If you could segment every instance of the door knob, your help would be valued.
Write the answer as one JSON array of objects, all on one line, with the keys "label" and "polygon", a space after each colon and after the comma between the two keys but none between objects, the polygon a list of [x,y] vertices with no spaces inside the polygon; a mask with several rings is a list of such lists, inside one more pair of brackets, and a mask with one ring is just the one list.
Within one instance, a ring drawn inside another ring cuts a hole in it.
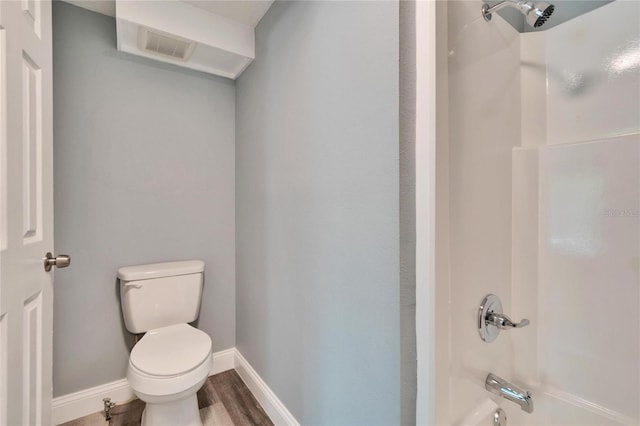
[{"label": "door knob", "polygon": [[60,268],[64,268],[69,266],[71,262],[71,259],[69,255],[58,255],[54,258],[51,252],[48,252],[44,260],[44,268],[46,272],[49,272],[53,266]]}]

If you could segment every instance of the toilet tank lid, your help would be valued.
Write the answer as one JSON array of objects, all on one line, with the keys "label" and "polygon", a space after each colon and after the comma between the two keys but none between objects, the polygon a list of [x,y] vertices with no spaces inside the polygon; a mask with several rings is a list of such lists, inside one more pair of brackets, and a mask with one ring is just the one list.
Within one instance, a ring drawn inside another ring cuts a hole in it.
[{"label": "toilet tank lid", "polygon": [[139,265],[123,267],[118,270],[118,278],[125,281],[133,281],[150,279],[164,277],[200,273],[204,271],[204,262],[200,260],[191,260],[187,261],[183,261],[167,262],[151,264]]}]

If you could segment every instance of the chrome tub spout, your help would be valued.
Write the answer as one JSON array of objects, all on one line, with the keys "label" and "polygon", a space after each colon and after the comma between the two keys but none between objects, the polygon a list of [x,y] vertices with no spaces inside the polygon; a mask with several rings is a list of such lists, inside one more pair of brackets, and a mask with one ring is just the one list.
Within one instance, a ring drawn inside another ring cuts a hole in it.
[{"label": "chrome tub spout", "polygon": [[520,406],[522,410],[528,413],[533,413],[533,402],[531,394],[527,391],[522,390],[501,378],[491,373],[487,377],[485,383],[485,388],[492,393],[514,402]]}]

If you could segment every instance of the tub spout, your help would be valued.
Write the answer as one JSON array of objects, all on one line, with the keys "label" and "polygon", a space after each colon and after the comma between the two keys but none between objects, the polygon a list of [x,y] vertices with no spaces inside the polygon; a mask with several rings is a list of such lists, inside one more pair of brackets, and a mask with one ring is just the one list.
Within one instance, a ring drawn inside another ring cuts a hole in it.
[{"label": "tub spout", "polygon": [[531,394],[527,391],[522,390],[501,378],[491,373],[487,377],[485,383],[485,388],[492,393],[498,395],[519,405],[524,412],[533,413],[533,402]]}]

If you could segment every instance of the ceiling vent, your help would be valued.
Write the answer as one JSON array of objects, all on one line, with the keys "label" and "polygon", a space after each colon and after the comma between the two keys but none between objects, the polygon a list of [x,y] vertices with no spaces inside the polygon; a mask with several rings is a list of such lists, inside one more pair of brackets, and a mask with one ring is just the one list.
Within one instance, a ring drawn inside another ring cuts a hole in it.
[{"label": "ceiling vent", "polygon": [[[159,61],[232,79],[236,79],[255,58],[255,25],[274,1],[194,1],[195,4],[175,0],[159,1],[146,1],[116,0],[116,16],[117,50]],[[244,16],[246,20],[237,20],[227,15],[235,11],[233,16],[239,19]]]},{"label": "ceiling vent", "polygon": [[182,61],[188,61],[196,45],[196,42],[181,38],[171,34],[143,27],[140,26],[138,36],[138,47],[142,50],[154,54]]}]

